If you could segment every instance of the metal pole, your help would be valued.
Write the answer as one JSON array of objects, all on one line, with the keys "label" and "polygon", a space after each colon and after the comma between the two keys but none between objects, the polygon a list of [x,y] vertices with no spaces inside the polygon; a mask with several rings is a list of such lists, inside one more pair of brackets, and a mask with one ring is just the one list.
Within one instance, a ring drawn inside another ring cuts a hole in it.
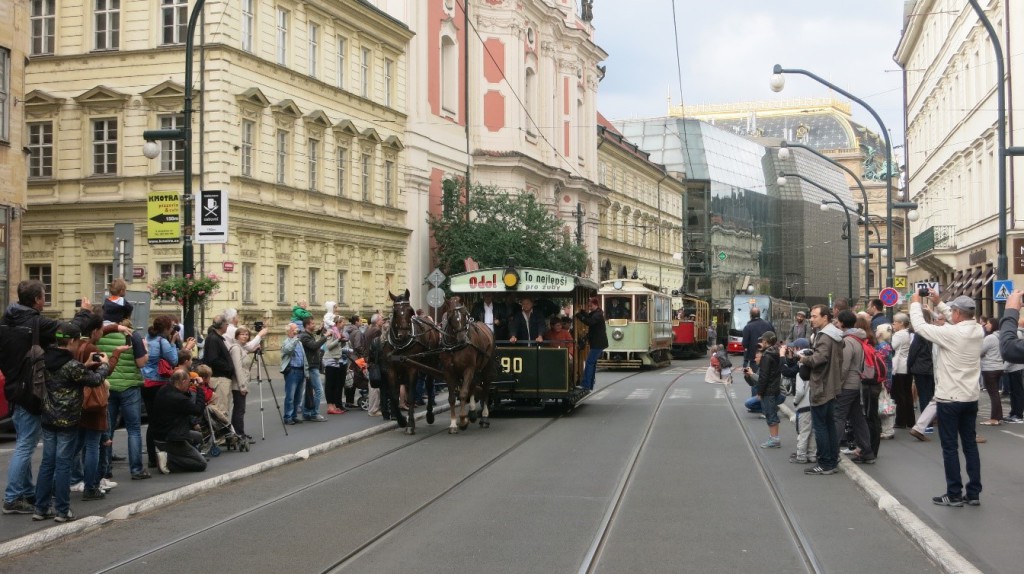
[{"label": "metal pole", "polygon": [[[194,276],[195,270],[192,237],[193,233],[192,158],[191,146],[192,134],[191,124],[193,109],[192,81],[193,65],[194,31],[206,0],[196,0],[189,21],[186,34],[185,56],[184,119],[184,179],[183,190],[184,212],[183,263],[183,271],[186,276]],[[195,336],[195,303],[189,298],[184,307],[184,325],[185,339]]]},{"label": "metal pole", "polygon": [[[890,138],[887,128],[877,112],[862,100],[832,83],[806,70],[798,69],[785,69],[776,63],[773,69],[774,74],[794,73],[804,75],[813,79],[834,90],[859,104],[870,113],[880,126],[886,149],[886,171],[885,175],[886,187],[886,219],[888,228],[886,241],[887,249],[887,271],[886,286],[891,287],[893,283],[894,266],[893,261],[892,236],[892,179],[891,175],[892,153]],[[887,308],[887,315],[892,319],[892,308]]]},{"label": "metal pole", "polygon": [[[976,0],[968,0],[988,34],[995,54],[997,85],[997,138],[998,160],[998,228],[997,253],[997,268],[996,279],[1003,280],[1007,279],[1008,265],[1006,246],[1007,231],[1006,220],[1007,187],[1006,182],[1006,158],[1007,154],[1006,143],[1006,94],[1004,61],[1001,44],[997,32]],[[996,316],[1002,315],[1003,302],[994,301]]]}]

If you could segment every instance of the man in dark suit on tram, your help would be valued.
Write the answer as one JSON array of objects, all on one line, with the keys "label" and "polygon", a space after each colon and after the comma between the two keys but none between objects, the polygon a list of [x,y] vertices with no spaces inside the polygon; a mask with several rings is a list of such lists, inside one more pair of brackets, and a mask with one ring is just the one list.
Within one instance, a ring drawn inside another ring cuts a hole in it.
[{"label": "man in dark suit on tram", "polygon": [[508,310],[504,303],[499,301],[495,301],[492,293],[484,293],[483,299],[474,304],[471,313],[475,321],[483,323],[493,331],[495,340],[502,341],[507,339],[508,335]]},{"label": "man in dark suit on tram", "polygon": [[513,343],[518,341],[529,342],[542,342],[547,327],[547,323],[542,313],[534,309],[533,298],[526,296],[520,299],[521,312],[512,315],[509,321],[509,341]]}]

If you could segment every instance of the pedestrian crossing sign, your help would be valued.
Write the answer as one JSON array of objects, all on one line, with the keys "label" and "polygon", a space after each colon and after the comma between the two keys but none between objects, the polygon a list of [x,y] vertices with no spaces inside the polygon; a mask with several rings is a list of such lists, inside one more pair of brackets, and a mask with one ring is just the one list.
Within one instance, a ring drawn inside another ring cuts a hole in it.
[{"label": "pedestrian crossing sign", "polygon": [[993,282],[993,301],[1006,301],[1011,293],[1013,292],[1013,280],[998,280]]}]

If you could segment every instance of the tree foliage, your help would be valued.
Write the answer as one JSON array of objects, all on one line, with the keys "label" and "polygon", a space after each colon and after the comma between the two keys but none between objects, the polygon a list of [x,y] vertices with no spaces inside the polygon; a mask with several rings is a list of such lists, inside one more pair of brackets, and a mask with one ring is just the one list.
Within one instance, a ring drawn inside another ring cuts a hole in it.
[{"label": "tree foliage", "polygon": [[514,258],[517,265],[577,274],[583,273],[588,259],[585,249],[574,242],[572,235],[564,232],[565,222],[556,217],[530,193],[522,192],[507,193],[491,186],[470,185],[468,204],[465,199],[465,187],[447,181],[443,193],[443,212],[441,216],[429,216],[428,223],[437,245],[438,267],[447,274],[465,272],[464,260],[471,257],[482,267],[498,267],[506,265],[510,257]]}]

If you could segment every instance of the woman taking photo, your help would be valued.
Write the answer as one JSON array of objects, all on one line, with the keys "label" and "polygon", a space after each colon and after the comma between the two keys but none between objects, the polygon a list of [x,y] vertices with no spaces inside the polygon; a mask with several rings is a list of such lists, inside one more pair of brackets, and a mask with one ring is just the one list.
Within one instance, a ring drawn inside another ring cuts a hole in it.
[{"label": "woman taking photo", "polygon": [[[153,319],[153,323],[148,332],[146,343],[149,351],[147,363],[142,367],[144,382],[142,393],[143,404],[149,417],[153,417],[155,398],[157,393],[162,386],[170,382],[170,376],[178,362],[178,349],[175,343],[180,337],[174,326],[175,318],[169,315],[159,315]],[[146,444],[150,468],[157,468],[156,450],[152,433],[152,425],[147,425]],[[190,338],[183,344],[182,349],[191,351],[195,346],[195,338]]]},{"label": "woman taking photo", "polygon": [[225,337],[225,343],[234,366],[234,375],[231,385],[232,404],[231,413],[231,423],[235,434],[242,438],[251,440],[252,436],[246,435],[244,427],[244,418],[246,410],[246,398],[248,390],[249,375],[255,352],[259,349],[260,342],[267,333],[267,328],[262,329],[254,338],[251,331],[246,327],[237,327],[233,337]]},{"label": "woman taking photo", "polygon": [[898,313],[894,316],[893,323],[894,330],[891,341],[893,353],[893,370],[891,395],[896,405],[894,428],[901,429],[908,429],[913,427],[916,421],[913,399],[913,378],[909,371],[908,361],[910,348],[912,341],[912,329],[909,318],[905,313]]}]

